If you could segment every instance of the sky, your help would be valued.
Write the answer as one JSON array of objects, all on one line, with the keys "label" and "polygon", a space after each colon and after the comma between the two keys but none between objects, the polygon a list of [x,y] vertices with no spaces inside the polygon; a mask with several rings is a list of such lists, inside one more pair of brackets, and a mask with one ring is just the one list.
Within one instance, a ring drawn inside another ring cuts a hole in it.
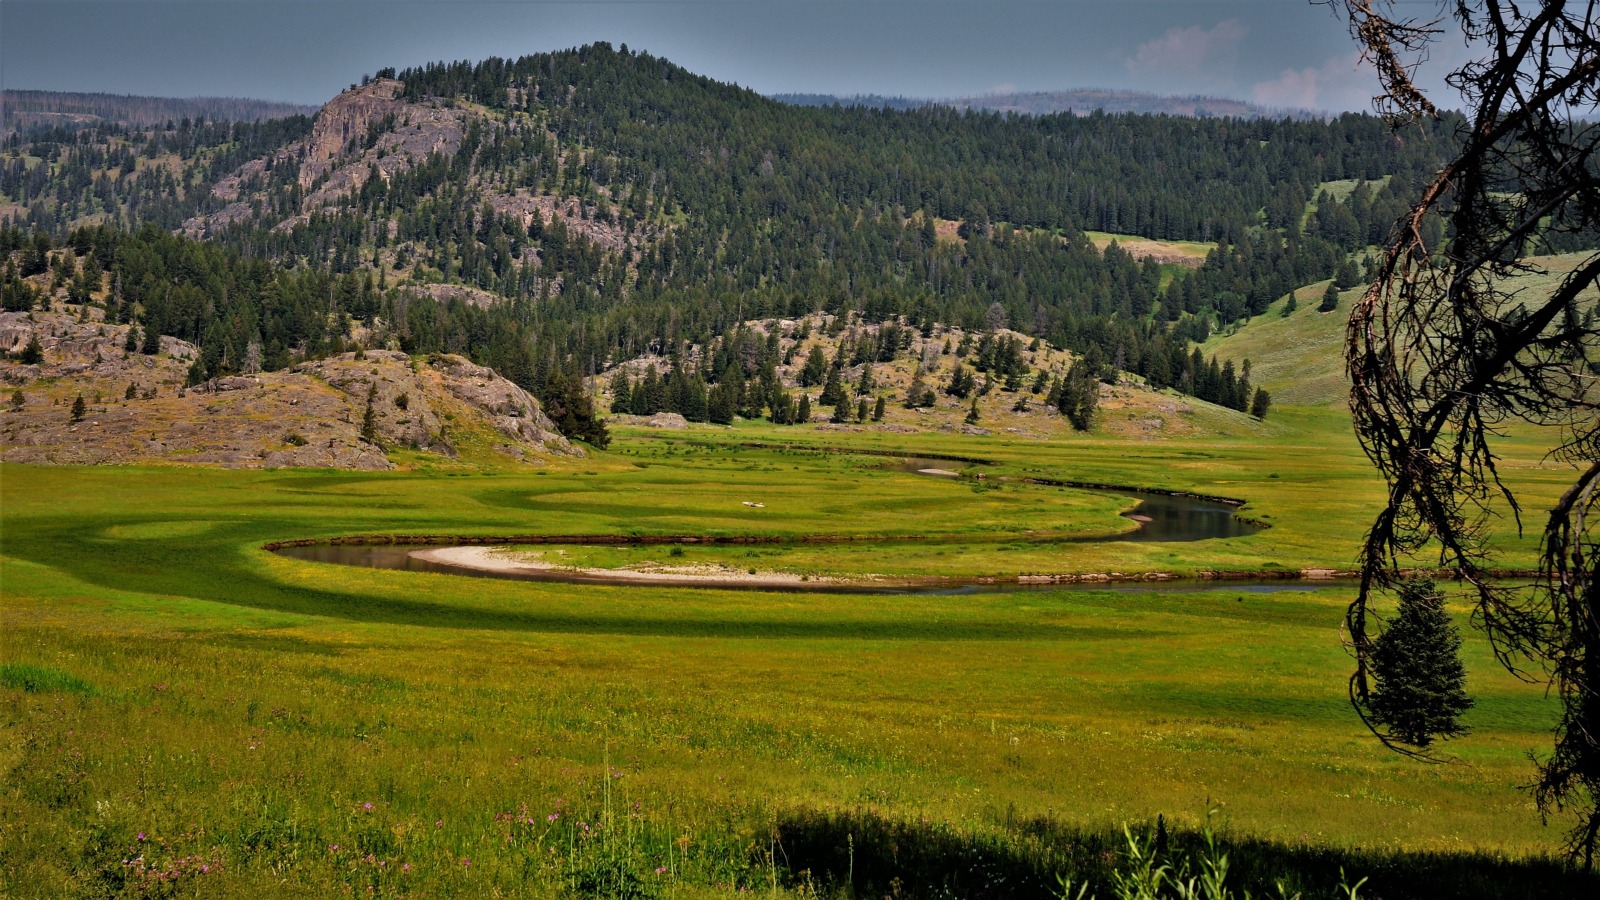
[{"label": "sky", "polygon": [[[989,93],[1097,87],[1234,98],[1273,107],[1336,111],[1368,109],[1377,83],[1361,65],[1344,24],[1328,7],[1298,0],[791,0],[319,0],[0,0],[0,87],[179,96],[236,96],[319,104],[370,72],[440,60],[510,57],[604,41],[663,56],[695,72],[767,93],[794,92],[945,98]],[[1452,107],[1439,76],[1466,53],[1458,38],[1445,37],[1419,79]],[[1400,7],[1416,17],[1434,18],[1438,3],[1408,0]]]}]

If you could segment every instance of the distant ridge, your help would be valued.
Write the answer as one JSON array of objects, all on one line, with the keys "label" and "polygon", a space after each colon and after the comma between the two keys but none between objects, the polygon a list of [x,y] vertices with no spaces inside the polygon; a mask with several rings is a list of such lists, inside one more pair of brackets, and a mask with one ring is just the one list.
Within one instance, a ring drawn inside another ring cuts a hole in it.
[{"label": "distant ridge", "polygon": [[0,90],[0,132],[7,134],[40,127],[87,128],[107,123],[144,128],[201,117],[209,121],[254,121],[314,114],[319,107],[255,99],[218,97],[173,98],[131,95],[33,90]]},{"label": "distant ridge", "polygon": [[1197,118],[1229,117],[1236,118],[1287,118],[1299,120],[1323,118],[1323,114],[1306,110],[1269,108],[1234,99],[1204,96],[1167,96],[1135,91],[1104,89],[1074,89],[1057,91],[1000,93],[943,99],[911,98],[900,96],[866,95],[844,96],[825,94],[789,93],[770,95],[773,100],[799,106],[849,106],[903,110],[937,106],[1037,115],[1071,112],[1084,115],[1097,111],[1108,113],[1159,114]]}]

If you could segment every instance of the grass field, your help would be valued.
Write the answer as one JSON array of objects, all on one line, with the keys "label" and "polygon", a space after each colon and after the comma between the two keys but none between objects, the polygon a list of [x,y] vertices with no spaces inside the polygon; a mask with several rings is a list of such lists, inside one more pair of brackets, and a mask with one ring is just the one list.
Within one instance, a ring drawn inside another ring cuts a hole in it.
[{"label": "grass field", "polygon": [[[1381,897],[1418,895],[1453,878],[1559,897],[1580,884],[1541,860],[1559,841],[1520,790],[1557,714],[1540,689],[1506,676],[1475,636],[1467,644],[1475,731],[1450,745],[1453,763],[1424,765],[1381,750],[1346,707],[1341,592],[1142,594],[1077,589],[959,596],[800,595],[671,588],[543,585],[304,563],[261,551],[269,540],[375,533],[847,534],[886,541],[717,549],[732,564],[803,571],[952,573],[1262,570],[1348,564],[1380,491],[1336,411],[1305,408],[1276,411],[1262,440],[1075,438],[1055,441],[741,427],[622,431],[609,453],[541,468],[437,468],[378,474],[178,468],[1,468],[0,896],[711,895],[743,889],[792,894],[1038,896],[1058,872],[1103,870],[1122,822],[1197,825],[1214,806],[1241,861],[1269,859],[1327,889],[1341,864],[1374,875]],[[936,480],[894,470],[883,457],[816,451],[840,447],[982,457],[984,472],[1179,489],[1245,499],[1244,513],[1273,527],[1251,537],[1183,544],[1053,544],[1041,535],[1108,533],[1126,527],[1117,498],[1014,483]],[[1504,469],[1537,504],[1568,476],[1528,439],[1506,441]],[[1504,539],[1511,563],[1531,563],[1532,542]],[[600,549],[592,561],[616,564],[633,552]]]}]

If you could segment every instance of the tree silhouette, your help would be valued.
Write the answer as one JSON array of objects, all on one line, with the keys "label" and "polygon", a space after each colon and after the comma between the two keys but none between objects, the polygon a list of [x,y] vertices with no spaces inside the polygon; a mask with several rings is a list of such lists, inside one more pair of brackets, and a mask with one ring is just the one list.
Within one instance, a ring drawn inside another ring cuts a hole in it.
[{"label": "tree silhouette", "polygon": [[[1482,57],[1462,65],[1447,78],[1471,110],[1457,150],[1396,224],[1366,292],[1353,307],[1346,337],[1355,427],[1365,450],[1388,482],[1388,497],[1361,550],[1361,586],[1346,618],[1357,667],[1351,681],[1352,701],[1390,746],[1427,736],[1386,731],[1372,704],[1376,641],[1367,627],[1373,596],[1397,585],[1401,563],[1421,551],[1440,554],[1477,593],[1475,617],[1503,663],[1519,673],[1538,669],[1564,702],[1552,755],[1540,761],[1534,796],[1545,816],[1568,809],[1579,816],[1567,849],[1587,868],[1592,867],[1600,826],[1600,591],[1600,492],[1600,397],[1594,385],[1600,332],[1579,301],[1600,277],[1600,188],[1600,125],[1590,118],[1600,92],[1600,33],[1593,4],[1553,0],[1528,5],[1501,0],[1454,0],[1448,12]],[[1517,495],[1500,479],[1490,441],[1506,423],[1518,420],[1548,427],[1551,454],[1572,464],[1578,477],[1550,510],[1542,541],[1541,576],[1534,586],[1508,586],[1493,579],[1487,538],[1500,501],[1521,521]],[[1384,87],[1375,105],[1397,125],[1438,116],[1435,105],[1411,79],[1441,23],[1399,18],[1380,0],[1330,0],[1340,4]],[[1519,290],[1509,276],[1546,271],[1527,257],[1543,250],[1591,248],[1541,296]]]}]

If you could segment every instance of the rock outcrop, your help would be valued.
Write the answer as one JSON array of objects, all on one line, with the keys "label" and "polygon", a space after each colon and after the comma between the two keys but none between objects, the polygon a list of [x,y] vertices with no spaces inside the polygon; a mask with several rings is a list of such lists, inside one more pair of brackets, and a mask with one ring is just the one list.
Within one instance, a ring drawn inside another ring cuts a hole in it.
[{"label": "rock outcrop", "polygon": [[386,181],[437,153],[450,158],[459,150],[465,130],[466,112],[434,103],[412,103],[403,99],[404,84],[394,79],[380,79],[342,92],[319,111],[310,135],[286,146],[270,157],[250,161],[216,183],[211,194],[228,204],[219,211],[186,220],[181,231],[189,237],[202,238],[254,216],[269,174],[282,166],[295,166],[296,180],[303,194],[299,213],[275,224],[282,231],[307,220],[313,211],[351,196],[375,174]]},{"label": "rock outcrop", "polygon": [[[464,439],[523,461],[582,452],[559,434],[534,397],[492,371],[453,354],[416,359],[392,350],[353,353],[302,363],[287,371],[224,377],[189,388],[184,385],[194,346],[163,337],[161,354],[147,356],[122,350],[128,327],[83,321],[65,313],[0,313],[0,350],[13,354],[37,335],[44,350],[44,362],[27,366],[9,358],[0,363],[0,458],[17,462],[90,464],[169,461],[249,468],[295,466],[374,470],[394,467],[385,451],[405,450],[455,459]],[[84,416],[74,420],[71,407],[78,396],[84,397]]]}]

